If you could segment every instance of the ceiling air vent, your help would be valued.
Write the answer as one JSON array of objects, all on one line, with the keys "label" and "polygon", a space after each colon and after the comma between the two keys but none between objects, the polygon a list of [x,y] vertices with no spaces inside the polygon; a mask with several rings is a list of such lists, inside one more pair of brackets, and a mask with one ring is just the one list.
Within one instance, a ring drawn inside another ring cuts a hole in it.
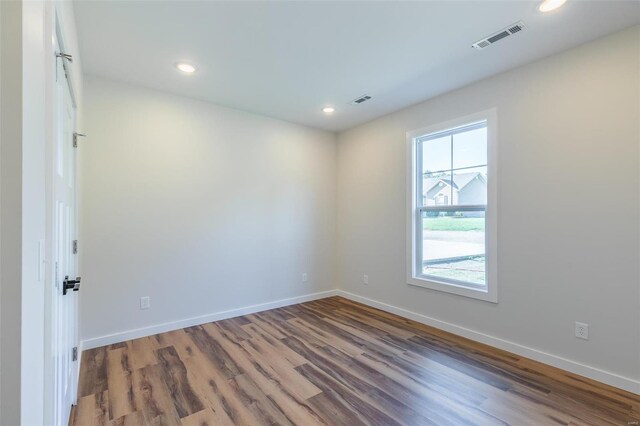
[{"label": "ceiling air vent", "polygon": [[372,99],[372,97],[368,95],[363,95],[359,97],[350,102],[350,104],[354,105],[358,105],[363,103],[371,99]]},{"label": "ceiling air vent", "polygon": [[520,32],[526,28],[523,22],[520,21],[502,30],[487,37],[472,44],[472,47],[476,49],[481,50],[503,39],[516,33]]}]

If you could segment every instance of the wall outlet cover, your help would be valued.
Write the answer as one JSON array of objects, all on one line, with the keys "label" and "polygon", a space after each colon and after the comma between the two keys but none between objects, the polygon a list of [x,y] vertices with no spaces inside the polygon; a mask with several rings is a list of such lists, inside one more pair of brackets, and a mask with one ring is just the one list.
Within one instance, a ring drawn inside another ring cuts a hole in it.
[{"label": "wall outlet cover", "polygon": [[146,309],[150,309],[150,298],[149,296],[145,296],[140,298],[140,309],[142,310]]},{"label": "wall outlet cover", "polygon": [[575,322],[575,335],[576,337],[581,339],[588,340],[589,338],[589,325],[585,323],[579,322]]}]

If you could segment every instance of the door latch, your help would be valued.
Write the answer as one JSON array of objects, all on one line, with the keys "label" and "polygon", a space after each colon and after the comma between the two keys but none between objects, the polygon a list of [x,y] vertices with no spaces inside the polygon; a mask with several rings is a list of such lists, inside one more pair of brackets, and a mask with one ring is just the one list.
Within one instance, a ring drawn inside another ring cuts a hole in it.
[{"label": "door latch", "polygon": [[77,277],[75,280],[71,280],[70,281],[69,276],[65,276],[65,280],[63,282],[63,295],[66,295],[68,290],[72,290],[75,292],[79,291],[80,287],[81,277]]}]

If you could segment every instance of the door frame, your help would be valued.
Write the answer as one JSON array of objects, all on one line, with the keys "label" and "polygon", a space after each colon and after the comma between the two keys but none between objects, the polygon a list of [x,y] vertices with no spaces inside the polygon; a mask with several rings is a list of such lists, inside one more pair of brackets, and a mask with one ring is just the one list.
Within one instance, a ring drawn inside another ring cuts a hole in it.
[{"label": "door frame", "polygon": [[[45,12],[46,21],[45,34],[49,35],[51,42],[45,64],[48,80],[46,86],[45,100],[47,104],[47,136],[45,157],[46,167],[45,173],[46,187],[46,236],[44,249],[45,253],[45,300],[44,313],[45,317],[44,332],[44,416],[45,424],[55,424],[55,403],[56,365],[53,351],[54,347],[53,334],[55,323],[53,316],[53,299],[56,289],[55,247],[57,243],[55,224],[56,211],[55,198],[56,166],[56,141],[59,123],[58,97],[56,87],[57,61],[64,60],[56,57],[56,43],[63,53],[68,48],[63,33],[64,24],[57,9],[57,4],[52,2]],[[73,131],[77,132],[78,108],[76,95],[77,91],[73,84],[73,66],[67,66],[67,82],[74,113]],[[73,365],[71,391],[73,398],[72,403],[77,405],[77,389],[80,359],[80,348],[78,348],[78,360]],[[78,229],[77,176],[77,160],[74,154],[75,169],[74,178],[75,178],[73,203],[71,207],[75,212],[74,233],[77,239]],[[74,341],[78,346],[78,313],[77,298],[74,298],[76,315],[75,334]],[[76,257],[76,270],[79,264]]]}]

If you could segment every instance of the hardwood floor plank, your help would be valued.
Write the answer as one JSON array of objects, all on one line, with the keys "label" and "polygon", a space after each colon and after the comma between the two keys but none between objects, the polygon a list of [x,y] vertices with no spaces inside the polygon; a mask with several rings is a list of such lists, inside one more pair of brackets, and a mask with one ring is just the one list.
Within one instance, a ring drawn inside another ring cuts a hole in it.
[{"label": "hardwood floor plank", "polygon": [[553,424],[568,424],[572,421],[585,425],[608,424],[599,422],[595,423],[583,419],[588,418],[595,419],[590,416],[581,414],[579,418],[557,411],[545,404],[539,404],[533,401],[524,400],[509,391],[499,398],[490,398],[482,404],[482,408],[493,413],[510,424],[540,425]]},{"label": "hardwood floor plank", "polygon": [[137,410],[134,399],[134,393],[132,381],[132,372],[129,364],[127,348],[117,348],[119,349],[109,350],[107,354],[108,367],[109,413],[109,420],[118,419]]},{"label": "hardwood floor plank", "polygon": [[180,357],[183,361],[191,357],[196,349],[193,341],[182,328],[181,330],[176,330],[154,336],[157,342],[158,348],[173,346]]},{"label": "hardwood floor plank", "polygon": [[78,397],[82,397],[103,392],[108,388],[107,379],[107,347],[100,347],[93,349],[87,350],[82,353],[82,358],[80,376],[86,379],[79,382]]},{"label": "hardwood floor plank", "polygon": [[416,360],[417,357],[421,357],[459,371],[478,380],[491,385],[503,391],[505,391],[511,388],[511,383],[507,380],[499,376],[486,371],[479,367],[462,362],[444,355],[425,346],[416,343],[410,340],[399,339],[394,336],[388,336],[394,343],[405,346],[406,352],[401,356]]},{"label": "hardwood floor plank", "polygon": [[297,318],[288,321],[293,324],[304,333],[315,337],[326,345],[330,345],[343,352],[351,356],[356,356],[362,354],[363,349],[345,340],[340,338],[340,336],[334,335],[324,331],[314,326],[303,320]]},{"label": "hardwood floor plank", "polygon": [[306,335],[300,331],[300,330],[286,321],[293,318],[290,314],[286,317],[275,311],[270,311],[262,312],[261,314],[270,321],[273,326],[286,336],[293,336],[306,339],[309,344],[320,347],[325,345],[322,341],[310,335]]},{"label": "hardwood floor plank", "polygon": [[248,334],[250,334],[253,339],[262,342],[288,361],[294,367],[305,363],[307,359],[305,359],[290,349],[285,345],[276,337],[272,335],[264,329],[262,325],[254,324],[245,325],[244,327]]},{"label": "hardwood floor plank", "polygon": [[220,331],[215,324],[207,324],[203,326],[209,335],[214,339],[219,342],[223,348],[233,359],[237,361],[238,367],[242,370],[244,375],[250,377],[265,394],[271,394],[277,392],[277,390],[285,380],[272,368],[271,363],[258,354],[249,343],[256,344],[248,341],[237,342],[229,340],[225,340]]},{"label": "hardwood floor plank", "polygon": [[[263,340],[266,336],[262,333],[258,333],[254,326],[249,332],[251,339],[238,343],[230,341],[222,344],[226,352],[236,360],[246,376],[251,378],[255,384],[282,412],[289,419],[295,424],[316,425],[325,424],[322,420],[305,401],[309,397],[317,394],[321,391],[307,381],[292,368],[302,363],[291,362],[291,353],[296,354],[276,339],[270,338]],[[222,337],[220,332],[212,325],[206,325],[205,328],[212,337],[219,341]],[[271,345],[277,346],[272,349],[266,349]]]},{"label": "hardwood floor plank", "polygon": [[263,384],[266,393],[270,393],[272,382],[277,386],[288,388],[288,392],[294,394],[303,400],[319,393],[319,389],[303,379],[294,369],[292,365],[280,354],[272,350],[257,337],[236,343],[229,340],[225,341],[217,324],[206,324],[204,327],[208,334],[222,345],[226,352],[239,362],[246,360],[252,360],[241,367],[243,371],[256,380]]},{"label": "hardwood floor plank", "polygon": [[281,339],[286,337],[286,334],[284,334],[270,323],[268,320],[264,320],[262,316],[259,313],[246,316],[249,321],[248,323],[242,326],[245,331],[247,331],[247,327],[258,327],[277,339]]},{"label": "hardwood floor plank", "polygon": [[243,373],[243,372],[234,361],[224,350],[218,341],[214,339],[206,332],[202,326],[197,326],[184,329],[201,352],[206,355],[209,360],[223,373],[226,378],[231,378]]},{"label": "hardwood floor plank", "polygon": [[264,348],[266,347],[261,345],[257,342],[253,340],[241,343],[243,347],[251,357],[264,368],[274,372],[274,376],[277,380],[279,386],[287,389],[287,392],[296,396],[303,401],[321,392],[318,388],[306,380],[287,362],[283,358],[275,356]]},{"label": "hardwood floor plank", "polygon": [[628,425],[640,421],[640,396],[436,329],[396,315],[338,297],[324,299],[178,330],[89,350],[83,352],[75,420],[75,425],[165,425],[170,426],[253,425],[272,424],[314,426],[318,425],[506,425],[527,426],[566,425],[579,426]]},{"label": "hardwood floor plank", "polygon": [[335,394],[328,394],[323,392],[311,398],[307,401],[310,407],[322,418],[324,423],[328,425],[345,426],[358,426],[367,424],[358,414],[347,407]]},{"label": "hardwood floor plank", "polygon": [[133,382],[135,404],[138,409],[142,411],[147,424],[172,426],[176,425],[180,426],[180,418],[173,402],[173,397],[162,377],[162,367],[158,365],[150,365],[133,372],[132,382]]},{"label": "hardwood floor plank", "polygon": [[158,361],[153,351],[158,348],[157,340],[149,337],[145,337],[143,338],[137,339],[126,342],[126,346],[130,365],[132,370],[136,370],[148,366],[157,364]]},{"label": "hardwood floor plank", "polygon": [[[549,393],[550,391],[547,387],[543,386],[537,382],[528,380],[503,368],[500,368],[490,363],[484,362],[473,357],[470,352],[466,352],[448,348],[443,345],[418,336],[408,339],[411,343],[415,343],[426,350],[422,354],[435,360],[437,356],[438,362],[445,363],[452,363],[456,365],[464,365],[464,368],[474,369],[473,373],[468,374],[471,375],[476,374],[477,369],[490,374],[495,378],[504,378],[508,380],[536,390],[543,393]],[[443,361],[446,357],[446,362],[441,362]]]},{"label": "hardwood floor plank", "polygon": [[[315,397],[315,396],[305,400],[298,399],[295,395],[291,393],[286,389],[281,386],[279,388],[280,392],[275,392],[266,396],[276,404],[293,424],[297,425],[314,426],[318,426],[327,424],[322,418],[309,404],[309,400]],[[320,391],[317,395],[321,395]]]},{"label": "hardwood floor plank", "polygon": [[[342,365],[347,365],[349,374],[368,385],[367,394],[379,400],[378,404],[383,405],[385,400],[396,400],[409,407],[413,410],[416,416],[424,416],[435,422],[459,423],[467,421],[479,424],[500,424],[499,420],[487,414],[470,404],[457,399],[446,397],[438,392],[430,391],[425,386],[419,389],[414,386],[406,386],[407,381],[399,380],[395,377],[359,361],[358,358],[346,359],[339,352],[328,347],[324,349],[328,358]],[[386,396],[379,393],[382,388]],[[437,410],[432,409],[437,406]]]},{"label": "hardwood floor plank", "polygon": [[408,339],[416,335],[414,333],[398,325],[388,323],[380,318],[375,318],[371,316],[363,315],[362,313],[343,310],[339,311],[346,316],[362,323],[365,323],[384,332],[399,337],[397,338]]},{"label": "hardwood floor plank", "polygon": [[143,413],[138,411],[125,415],[113,420],[109,424],[109,426],[138,426],[146,424]]},{"label": "hardwood floor plank", "polygon": [[216,418],[216,424],[223,425],[233,425],[235,424],[246,425],[258,424],[258,419],[255,418],[252,413],[245,408],[239,397],[229,383],[228,380],[209,360],[204,354],[198,352],[192,357],[185,361],[190,381],[194,384],[199,393],[207,403],[212,410]]},{"label": "hardwood floor plank", "polygon": [[104,391],[99,393],[85,396],[78,399],[78,403],[75,415],[74,426],[103,426],[108,424],[109,418],[108,391]]},{"label": "hardwood floor plank", "polygon": [[216,322],[216,324],[220,329],[223,335],[228,339],[238,343],[242,341],[250,338],[250,336],[243,330],[242,325],[245,325],[245,323],[240,321],[235,318],[224,320]]},{"label": "hardwood floor plank", "polygon": [[255,416],[259,420],[259,424],[281,425],[292,426],[293,424],[290,420],[277,405],[262,392],[246,374],[241,374],[230,380],[231,385],[242,400],[244,404]]},{"label": "hardwood floor plank", "polygon": [[308,364],[305,364],[296,368],[299,372],[311,382],[320,388],[323,394],[329,396],[333,401],[341,406],[343,410],[351,411],[356,416],[362,420],[364,424],[385,425],[399,425],[400,423],[376,407],[362,400],[360,395],[350,391],[315,367]]},{"label": "hardwood floor plank", "polygon": [[478,406],[485,401],[494,389],[483,383],[462,375],[456,379],[455,371],[438,372],[431,369],[426,369],[398,358],[391,361],[380,359],[369,354],[364,354],[355,358],[360,363],[384,374],[399,383],[419,394],[432,394],[439,398],[445,398],[454,401],[463,406]]},{"label": "hardwood floor plank", "polygon": [[211,408],[206,408],[203,410],[193,414],[186,417],[181,420],[181,426],[216,426],[220,424],[217,419]]},{"label": "hardwood floor plank", "polygon": [[328,318],[324,320],[324,321],[337,329],[341,329],[343,332],[355,337],[355,339],[361,347],[364,346],[367,350],[390,355],[397,355],[405,351],[402,348],[380,339],[350,325]]},{"label": "hardwood floor plank", "polygon": [[356,389],[368,400],[374,400],[376,406],[401,423],[410,424],[436,423],[445,424],[468,422],[480,424],[499,424],[498,420],[475,408],[455,402],[439,395],[435,392],[427,392],[424,388],[417,392],[375,369],[361,363],[356,359],[348,357],[331,347],[321,349],[328,361],[348,367],[337,375],[333,375],[333,368],[329,363],[324,366],[316,366],[345,386]]},{"label": "hardwood floor plank", "polygon": [[112,350],[121,348],[125,348],[127,347],[127,343],[126,341],[124,342],[119,342],[106,346],[107,351],[108,350]]},{"label": "hardwood floor plank", "polygon": [[180,418],[193,414],[205,408],[198,396],[194,391],[188,378],[186,368],[173,346],[157,349],[156,353],[163,368],[161,370],[163,379],[167,386],[177,413]]}]

